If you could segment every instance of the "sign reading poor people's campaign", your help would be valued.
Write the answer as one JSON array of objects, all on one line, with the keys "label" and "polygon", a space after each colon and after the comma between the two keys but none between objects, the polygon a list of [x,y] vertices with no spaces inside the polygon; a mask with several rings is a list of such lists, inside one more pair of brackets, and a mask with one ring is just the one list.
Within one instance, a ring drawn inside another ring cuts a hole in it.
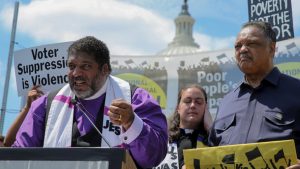
[{"label": "sign reading poor people's campaign", "polygon": [[14,53],[14,60],[16,80],[17,87],[19,96],[25,95],[30,88],[35,85],[41,85],[43,91],[49,91],[54,90],[62,86],[68,82],[67,71],[67,52],[66,50],[70,44],[70,42],[66,42],[64,43],[60,43],[48,45],[41,46],[25,49],[19,50]]}]

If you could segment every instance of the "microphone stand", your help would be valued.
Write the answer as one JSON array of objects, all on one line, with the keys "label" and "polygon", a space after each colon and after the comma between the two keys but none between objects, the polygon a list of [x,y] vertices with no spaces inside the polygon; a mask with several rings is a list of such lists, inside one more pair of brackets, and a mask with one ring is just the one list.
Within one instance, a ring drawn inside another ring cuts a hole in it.
[{"label": "microphone stand", "polygon": [[103,139],[110,149],[111,147],[111,146],[108,141],[105,137],[104,138],[101,132],[100,132],[96,126],[89,117],[85,111],[85,109],[84,111],[75,99],[72,99],[71,102],[76,105],[77,108],[82,112],[92,125],[94,128],[99,134]]}]

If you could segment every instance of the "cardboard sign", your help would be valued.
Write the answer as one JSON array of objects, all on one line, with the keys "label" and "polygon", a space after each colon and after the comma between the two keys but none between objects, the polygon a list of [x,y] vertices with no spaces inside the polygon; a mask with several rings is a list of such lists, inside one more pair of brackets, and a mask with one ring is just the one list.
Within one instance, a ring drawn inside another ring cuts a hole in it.
[{"label": "cardboard sign", "polygon": [[287,167],[297,163],[297,159],[295,147],[294,140],[285,140],[283,141],[279,141],[265,142],[246,144],[242,144],[223,146],[202,148],[186,150],[184,150],[184,154],[185,164],[187,169],[242,169],[246,168],[251,169],[283,169]]}]

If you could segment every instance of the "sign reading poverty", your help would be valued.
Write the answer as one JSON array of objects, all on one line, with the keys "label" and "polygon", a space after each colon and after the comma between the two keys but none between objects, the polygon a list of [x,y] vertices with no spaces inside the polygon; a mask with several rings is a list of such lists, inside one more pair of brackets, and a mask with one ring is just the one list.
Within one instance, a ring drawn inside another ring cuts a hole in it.
[{"label": "sign reading poverty", "polygon": [[297,159],[295,147],[294,140],[286,140],[282,141],[277,141],[265,142],[246,144],[242,144],[223,146],[202,148],[185,150],[183,151],[184,155],[185,164],[187,169],[245,169],[243,168],[260,169],[264,168],[267,169],[282,169],[297,163]]},{"label": "sign reading poverty", "polygon": [[[208,100],[210,112],[214,115],[223,96],[235,88],[239,85],[243,75],[236,65],[234,55],[234,49],[216,51],[172,56],[148,55],[150,56],[136,56],[130,55],[126,56],[112,55],[111,58],[112,74],[121,78],[139,87],[146,88],[160,104],[166,114],[173,113],[176,107],[178,91],[184,86],[188,84],[198,84],[204,87],[208,95]],[[18,91],[19,95],[26,95],[32,85],[41,85],[44,92],[56,89],[68,82],[66,62],[67,56],[67,49],[70,44],[69,42],[42,46],[25,49],[15,52],[15,72]],[[291,39],[278,42],[274,59],[274,63],[282,72],[300,79],[300,39]]]},{"label": "sign reading poverty", "polygon": [[293,38],[294,36],[293,24],[292,13],[292,9],[291,0],[248,0],[248,7],[249,21],[253,21],[258,20],[268,22],[273,25],[273,29],[276,33],[276,37],[277,41],[285,40],[286,39]]}]

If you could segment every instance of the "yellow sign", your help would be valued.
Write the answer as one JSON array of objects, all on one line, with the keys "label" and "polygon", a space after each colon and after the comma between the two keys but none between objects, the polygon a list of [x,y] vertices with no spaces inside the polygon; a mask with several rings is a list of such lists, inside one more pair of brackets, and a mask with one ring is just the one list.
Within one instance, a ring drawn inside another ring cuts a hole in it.
[{"label": "yellow sign", "polygon": [[287,62],[285,63],[281,63],[277,65],[276,65],[282,73],[292,76],[296,78],[300,78],[300,62]]},{"label": "yellow sign", "polygon": [[164,92],[161,88],[157,83],[150,79],[145,76],[139,74],[129,73],[125,73],[116,75],[118,77],[124,80],[125,80],[131,84],[133,84],[146,90],[155,98],[163,109],[166,108],[166,96]]},{"label": "yellow sign", "polygon": [[187,169],[242,169],[246,168],[251,169],[283,169],[289,166],[297,163],[297,159],[295,147],[294,140],[286,140],[284,141],[279,141],[265,142],[246,144],[242,144],[223,146],[202,148],[194,149],[184,150],[184,154],[185,164]]}]

